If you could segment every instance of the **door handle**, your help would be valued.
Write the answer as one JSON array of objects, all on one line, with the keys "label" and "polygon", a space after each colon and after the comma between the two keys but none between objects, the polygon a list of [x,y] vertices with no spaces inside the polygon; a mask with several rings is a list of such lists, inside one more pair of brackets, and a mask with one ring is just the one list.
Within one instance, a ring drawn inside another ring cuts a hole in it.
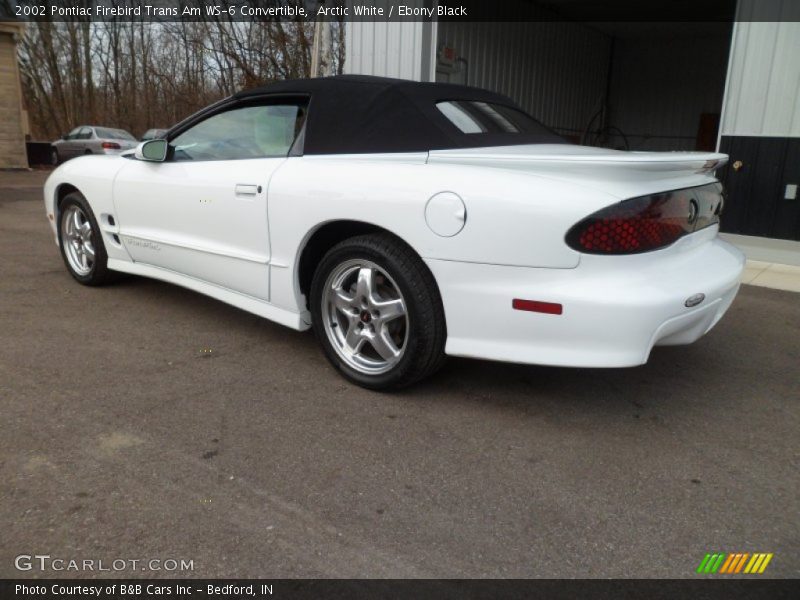
[{"label": "door handle", "polygon": [[260,186],[248,184],[235,184],[235,194],[240,195],[253,196],[260,192],[261,188]]}]

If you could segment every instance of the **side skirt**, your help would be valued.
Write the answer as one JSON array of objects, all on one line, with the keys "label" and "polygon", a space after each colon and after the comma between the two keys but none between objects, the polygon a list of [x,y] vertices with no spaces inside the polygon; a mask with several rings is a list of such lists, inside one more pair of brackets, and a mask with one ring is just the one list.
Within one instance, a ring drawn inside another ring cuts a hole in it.
[{"label": "side skirt", "polygon": [[220,286],[187,276],[160,267],[108,258],[108,268],[112,270],[151,278],[178,285],[213,298],[238,308],[299,331],[310,329],[310,314],[306,311],[300,313],[275,306],[267,302]]}]

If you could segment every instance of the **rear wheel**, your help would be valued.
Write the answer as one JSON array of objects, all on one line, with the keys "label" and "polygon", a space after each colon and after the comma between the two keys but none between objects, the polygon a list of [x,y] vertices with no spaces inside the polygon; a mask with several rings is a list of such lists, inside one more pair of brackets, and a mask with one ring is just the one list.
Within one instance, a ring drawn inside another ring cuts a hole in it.
[{"label": "rear wheel", "polygon": [[88,203],[80,193],[74,191],[65,197],[60,207],[59,228],[59,243],[63,260],[73,278],[85,285],[99,285],[112,280],[112,274],[107,267],[107,256],[100,229]]},{"label": "rear wheel", "polygon": [[346,377],[357,384],[373,389],[388,389],[406,386],[434,372],[443,362],[446,331],[441,300],[433,277],[419,257],[401,241],[387,233],[354,237],[344,241],[332,248],[325,256],[316,271],[312,282],[311,297],[313,327],[328,359]]}]

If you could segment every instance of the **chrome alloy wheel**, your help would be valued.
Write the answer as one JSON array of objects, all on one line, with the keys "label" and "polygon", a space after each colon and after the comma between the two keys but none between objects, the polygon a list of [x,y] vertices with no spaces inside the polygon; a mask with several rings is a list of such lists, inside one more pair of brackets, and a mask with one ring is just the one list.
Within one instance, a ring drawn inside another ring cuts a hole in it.
[{"label": "chrome alloy wheel", "polygon": [[91,223],[86,215],[80,207],[75,205],[70,205],[65,211],[61,221],[61,241],[69,264],[75,273],[81,276],[87,276],[91,271],[96,259],[96,254]]},{"label": "chrome alloy wheel", "polygon": [[406,304],[398,286],[386,272],[372,261],[355,259],[344,262],[332,270],[325,283],[321,311],[324,321],[324,329],[331,344],[342,360],[358,372],[369,375],[377,375],[387,372],[400,362],[406,349],[409,329],[409,319]]}]

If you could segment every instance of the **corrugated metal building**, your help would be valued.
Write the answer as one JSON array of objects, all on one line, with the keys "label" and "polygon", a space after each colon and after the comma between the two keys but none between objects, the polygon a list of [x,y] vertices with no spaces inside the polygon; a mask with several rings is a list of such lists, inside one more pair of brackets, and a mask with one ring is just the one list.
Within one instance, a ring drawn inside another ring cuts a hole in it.
[{"label": "corrugated metal building", "polygon": [[[436,81],[448,81],[492,89],[514,98],[529,112],[542,121],[564,133],[577,135],[601,105],[606,95],[611,46],[610,36],[586,26],[560,22],[509,22],[491,23],[469,22],[465,23],[441,22],[437,34],[440,48],[451,48],[457,52],[457,61],[451,66],[439,61]],[[569,77],[562,76],[565,71],[570,73]]]},{"label": "corrugated metal building", "polygon": [[800,199],[797,194],[797,187],[800,182],[800,2],[761,1],[740,2],[732,38],[732,46],[722,118],[719,149],[731,156],[731,161],[722,176],[731,200],[726,213],[725,226],[728,231],[741,234],[800,241]]},{"label": "corrugated metal building", "polygon": [[[555,21],[549,11],[560,0],[549,0],[546,8],[534,1],[514,0],[515,22],[467,22],[400,23],[348,22],[346,72],[391,76],[426,81],[451,81],[490,89],[509,95],[539,120],[577,142],[631,150],[720,150],[731,155],[730,164],[718,173],[728,188],[728,208],[722,229],[735,233],[800,241],[800,200],[796,196],[796,186],[800,181],[800,2],[765,0],[727,0],[735,22],[617,23]],[[406,4],[431,4],[431,0],[409,0]]]}]

